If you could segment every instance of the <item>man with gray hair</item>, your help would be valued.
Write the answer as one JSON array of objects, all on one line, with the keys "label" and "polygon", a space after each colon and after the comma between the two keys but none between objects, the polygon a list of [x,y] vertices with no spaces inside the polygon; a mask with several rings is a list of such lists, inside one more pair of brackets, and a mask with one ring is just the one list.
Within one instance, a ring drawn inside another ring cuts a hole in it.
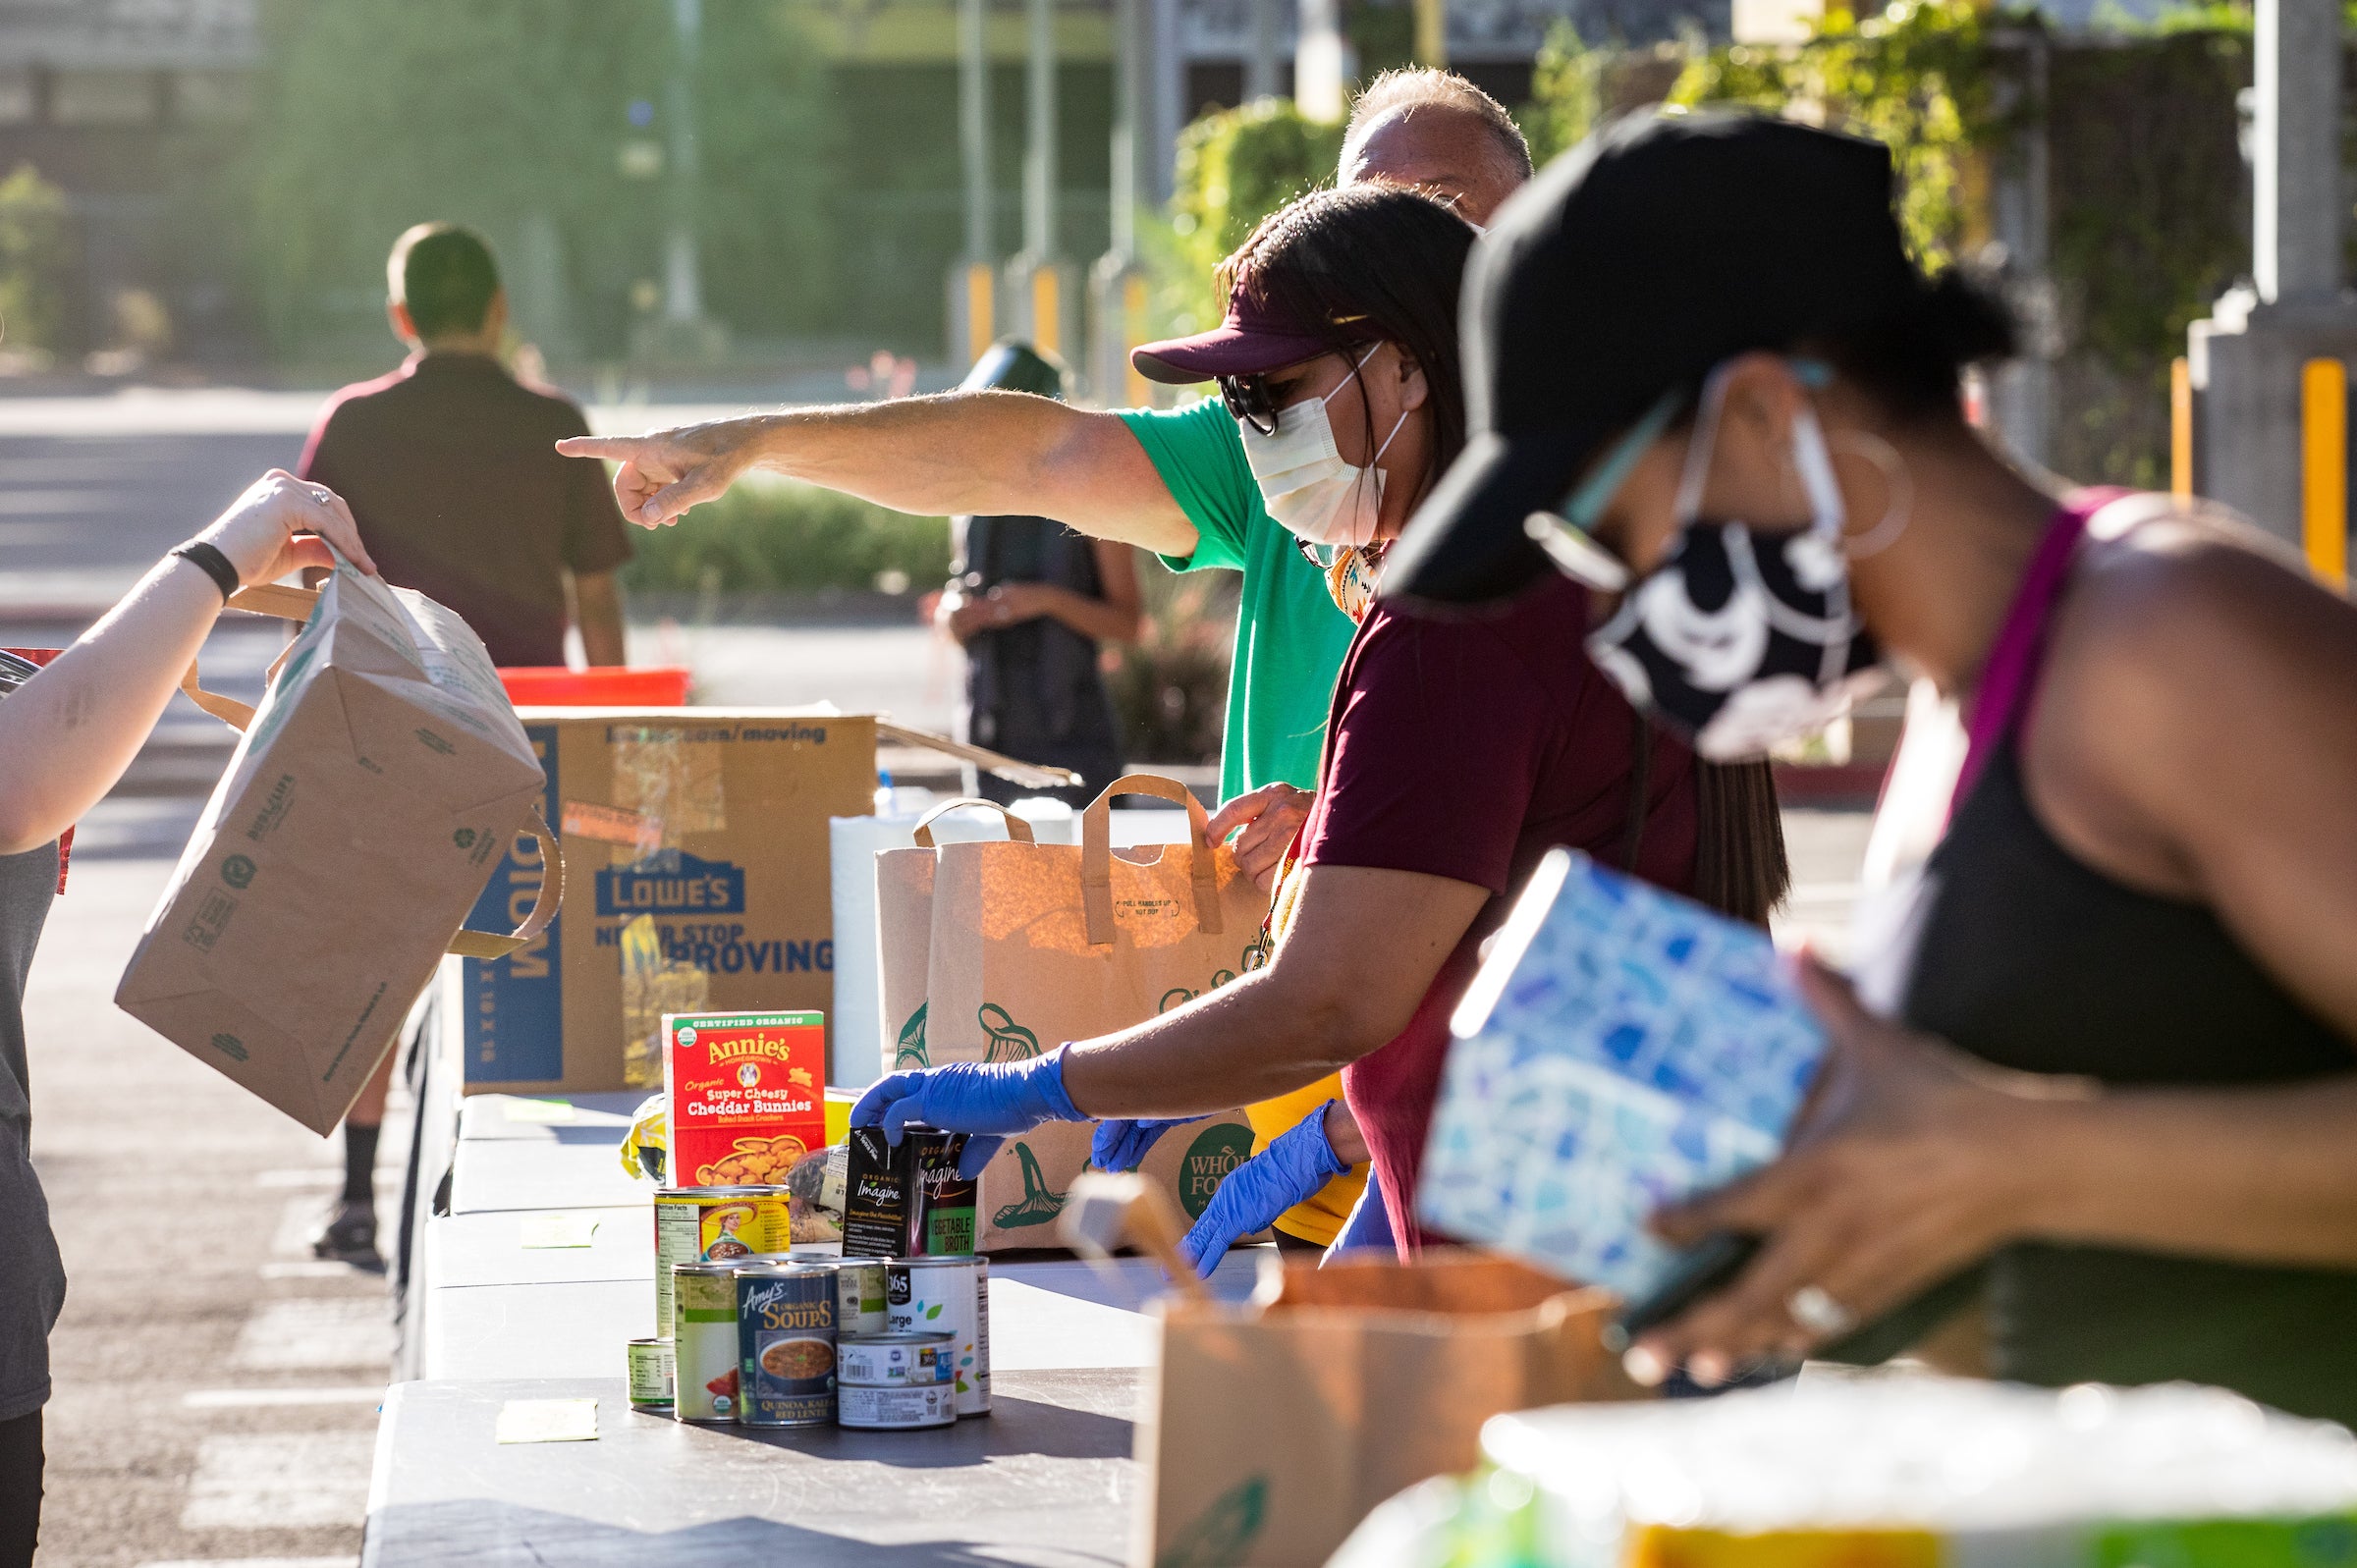
[{"label": "man with gray hair", "polygon": [[[1316,778],[1329,698],[1355,625],[1334,605],[1324,573],[1266,513],[1235,420],[1218,400],[1172,411],[1092,412],[1022,394],[981,392],[756,414],[626,438],[572,438],[559,451],[619,460],[616,490],[626,515],[648,528],[672,522],[753,468],[768,469],[918,514],[1017,514],[1051,516],[1084,533],[1156,551],[1173,571],[1225,568],[1243,573],[1227,715],[1216,840],[1236,831],[1239,863],[1265,885],[1303,819]],[[1502,105],[1461,77],[1437,69],[1386,72],[1357,102],[1343,147],[1338,183],[1393,183],[1432,194],[1478,228],[1532,172],[1527,144]]]},{"label": "man with gray hair", "polygon": [[1461,76],[1430,67],[1386,71],[1354,102],[1337,172],[1342,185],[1373,180],[1408,186],[1444,200],[1476,227],[1485,227],[1498,204],[1534,172],[1527,140],[1502,103]]}]

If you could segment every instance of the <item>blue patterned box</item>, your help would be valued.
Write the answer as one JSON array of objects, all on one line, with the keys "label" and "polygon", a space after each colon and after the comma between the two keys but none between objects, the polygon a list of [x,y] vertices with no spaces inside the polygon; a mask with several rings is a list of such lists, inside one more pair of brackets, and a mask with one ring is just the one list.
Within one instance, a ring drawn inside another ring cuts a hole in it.
[{"label": "blue patterned box", "polygon": [[1524,1256],[1566,1276],[1640,1299],[1666,1275],[1677,1257],[1643,1228],[1658,1206],[1715,1187],[1775,1157],[1824,1050],[1824,1037],[1763,932],[1599,866],[1577,851],[1557,850],[1542,863],[1460,1004],[1419,1185],[1422,1222],[1451,1235]]}]

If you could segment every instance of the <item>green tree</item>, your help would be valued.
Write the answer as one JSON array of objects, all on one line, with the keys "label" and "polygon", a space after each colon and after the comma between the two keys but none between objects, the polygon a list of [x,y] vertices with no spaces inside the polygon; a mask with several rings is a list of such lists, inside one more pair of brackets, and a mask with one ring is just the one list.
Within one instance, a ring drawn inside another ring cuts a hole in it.
[{"label": "green tree", "polygon": [[1517,117],[1530,145],[1534,165],[1543,165],[1586,136],[1604,112],[1605,79],[1611,58],[1609,51],[1588,47],[1571,22],[1560,21],[1551,27],[1533,64],[1532,100]]},{"label": "green tree", "polygon": [[70,257],[69,217],[65,193],[42,178],[30,164],[22,164],[0,186],[0,349],[48,354],[60,349],[65,327]]},{"label": "green tree", "polygon": [[[635,282],[658,276],[668,208],[661,181],[630,177],[620,167],[626,142],[664,140],[660,116],[673,47],[669,7],[642,0],[268,0],[263,23],[267,61],[248,176],[253,258],[271,336],[283,350],[374,330],[385,252],[403,227],[434,217],[477,226],[499,246],[525,314],[565,311],[593,349],[612,352],[626,335]],[[744,329],[788,329],[815,319],[826,308],[825,129],[816,57],[791,23],[788,0],[713,0],[706,7],[696,96],[703,197],[698,214],[706,296],[713,310]],[[526,256],[531,285],[564,295],[563,302],[522,297]],[[641,129],[630,123],[632,102],[654,106],[657,122]]]},{"label": "green tree", "polygon": [[1990,34],[1993,19],[1973,0],[1897,0],[1879,16],[1861,23],[1847,7],[1830,8],[1813,37],[1795,48],[1780,49],[1739,45],[1696,54],[1671,94],[1677,104],[1737,103],[1837,123],[1890,144],[1899,178],[1901,230],[1920,263],[1934,269],[1953,262],[1967,223],[1967,156],[1995,144],[2005,129],[1996,112],[1996,71]]},{"label": "green tree", "polygon": [[1301,195],[1331,182],[1340,153],[1343,128],[1308,120],[1289,100],[1272,98],[1204,116],[1182,131],[1177,152],[1176,187],[1167,233],[1147,236],[1148,260],[1153,273],[1152,314],[1170,332],[1195,330],[1217,319],[1223,307],[1213,282],[1218,264],[1241,245],[1262,219]]}]

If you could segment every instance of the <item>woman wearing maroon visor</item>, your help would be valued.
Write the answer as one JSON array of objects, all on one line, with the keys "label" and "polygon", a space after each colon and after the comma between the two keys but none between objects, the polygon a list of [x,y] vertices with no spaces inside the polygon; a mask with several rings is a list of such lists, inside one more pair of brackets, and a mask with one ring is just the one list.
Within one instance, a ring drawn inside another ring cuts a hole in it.
[{"label": "woman wearing maroon visor", "polygon": [[861,1099],[852,1119],[896,1132],[908,1120],[982,1134],[1013,1134],[1047,1118],[1183,1117],[1295,1093],[1340,1070],[1344,1104],[1318,1093],[1253,1162],[1230,1175],[1189,1243],[1203,1263],[1368,1151],[1403,1254],[1423,1239],[1407,1218],[1448,1037],[1446,1021],[1512,893],[1547,849],[1566,843],[1760,921],[1785,884],[1781,830],[1764,768],[1701,769],[1683,746],[1655,734],[1579,652],[1584,595],[1562,582],[1497,616],[1435,622],[1400,616],[1369,592],[1389,543],[1464,441],[1456,348],[1457,285],[1473,234],[1444,208],[1408,191],[1357,189],[1310,195],[1269,219],[1227,265],[1231,319],[1214,333],[1138,351],[1138,367],[1165,380],[1219,378],[1272,514],[1296,533],[1359,626],[1334,697],[1317,798],[1278,901],[1278,944],[1267,967],[1151,1022],[1020,1063],[954,1066],[890,1076]]},{"label": "woman wearing maroon visor", "polygon": [[1851,990],[1822,968],[1804,974],[1835,1045],[1785,1157],[1745,1181],[1659,1217],[1677,1241],[1717,1230],[1765,1238],[1747,1271],[1637,1346],[1654,1372],[1684,1362],[1706,1381],[1762,1353],[1872,1354],[1962,1303],[1985,1306],[1987,1370],[2030,1382],[2213,1381],[2299,1413],[2357,1421],[2357,611],[2250,527],[2164,497],[2070,489],[2013,466],[1964,422],[1959,368],[2007,346],[2003,314],[1960,280],[1920,278],[1901,247],[1886,147],[1784,122],[1698,115],[1619,125],[1556,164],[1506,210],[1468,285],[1468,319],[1480,321],[1486,428],[1418,517],[1390,568],[1395,587],[1458,602],[1513,592],[1552,555],[1609,607],[1590,651],[1649,707],[1713,748],[1760,744],[1817,721],[1862,674],[1890,661],[1960,701],[1968,741],[1926,802],[1938,846]]}]

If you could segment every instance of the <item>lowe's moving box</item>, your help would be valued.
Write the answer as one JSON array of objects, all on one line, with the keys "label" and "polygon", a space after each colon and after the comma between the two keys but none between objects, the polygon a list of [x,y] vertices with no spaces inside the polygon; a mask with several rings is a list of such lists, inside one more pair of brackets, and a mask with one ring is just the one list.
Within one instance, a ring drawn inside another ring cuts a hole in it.
[{"label": "lowe's moving box", "polygon": [[[569,898],[557,919],[535,940],[504,958],[453,958],[444,966],[443,1016],[456,1022],[467,1092],[605,1092],[662,1085],[659,1026],[665,1012],[821,1011],[833,1031],[835,948],[830,865],[830,818],[869,814],[874,804],[877,741],[928,747],[1032,783],[1068,778],[866,716],[790,709],[546,707],[518,711],[544,773],[543,811],[560,834]],[[546,870],[537,840],[518,833],[486,885],[476,911],[485,920],[533,904]]]}]

